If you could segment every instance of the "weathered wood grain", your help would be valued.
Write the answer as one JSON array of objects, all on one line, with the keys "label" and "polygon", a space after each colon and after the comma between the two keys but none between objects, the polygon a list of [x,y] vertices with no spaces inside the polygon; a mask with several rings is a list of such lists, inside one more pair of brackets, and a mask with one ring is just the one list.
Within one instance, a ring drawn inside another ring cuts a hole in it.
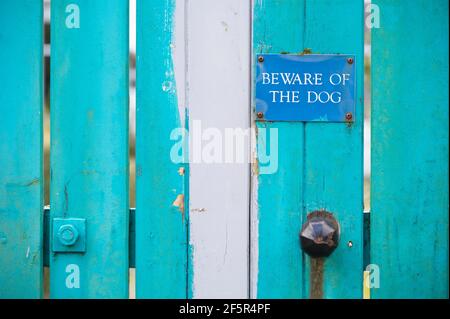
[{"label": "weathered wood grain", "polygon": [[[257,123],[258,128],[277,128],[279,137],[278,148],[278,171],[270,175],[259,174],[257,186],[257,228],[252,232],[258,232],[257,259],[257,270],[257,282],[255,295],[260,298],[307,298],[310,279],[308,257],[301,253],[298,236],[302,224],[308,212],[319,209],[325,209],[335,214],[341,226],[341,245],[324,263],[324,273],[323,298],[356,298],[362,296],[362,173],[363,35],[363,1],[338,1],[254,1],[253,59],[259,53],[284,53],[298,54],[309,48],[312,53],[334,54],[341,53],[356,55],[358,80],[355,122],[350,127],[344,123]],[[353,242],[351,248],[347,245],[349,241]]]},{"label": "weathered wood grain", "polygon": [[[51,182],[51,217],[73,217],[86,219],[87,244],[85,253],[53,253],[50,257],[50,297],[55,298],[126,298],[128,294],[128,178],[129,174],[128,147],[128,1],[124,0],[53,0],[51,4]],[[80,270],[80,288],[68,288],[66,281],[68,265],[78,265]],[[79,6],[80,22],[79,28],[67,28],[67,18],[71,11],[66,12],[68,4]]]},{"label": "weathered wood grain", "polygon": [[381,15],[381,28],[372,30],[372,154],[371,217],[371,262],[379,266],[380,274],[380,287],[371,291],[372,298],[448,298],[448,148],[448,75],[448,2],[419,0],[410,2],[377,0]]},{"label": "weathered wood grain", "polygon": [[179,86],[175,73],[173,53],[175,49],[175,13],[177,2],[173,0],[163,1],[137,0],[137,96],[136,171],[136,298],[187,298],[188,254],[188,213],[185,207],[186,198],[185,183],[188,172],[185,164],[172,162],[170,155],[172,146],[177,142],[170,139],[172,129],[183,128],[184,106],[178,104]]},{"label": "weathered wood grain", "polygon": [[0,163],[0,298],[42,298],[43,266],[43,125],[43,14],[42,1],[14,0],[5,0],[0,3]]}]

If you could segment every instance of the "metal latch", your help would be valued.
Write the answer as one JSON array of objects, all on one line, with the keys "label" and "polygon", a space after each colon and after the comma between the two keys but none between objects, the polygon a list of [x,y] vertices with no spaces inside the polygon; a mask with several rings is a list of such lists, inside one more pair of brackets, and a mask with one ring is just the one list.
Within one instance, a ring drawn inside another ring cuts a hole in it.
[{"label": "metal latch", "polygon": [[339,241],[340,233],[339,224],[331,213],[324,211],[315,211],[307,215],[307,221],[303,226],[300,235],[301,249],[312,258],[328,257],[336,248]]},{"label": "metal latch", "polygon": [[322,210],[323,211],[314,211],[308,214],[306,223],[303,226],[300,232],[300,241],[302,250],[311,257],[310,262],[310,298],[315,299],[323,298],[323,281],[325,257],[329,257],[337,247],[339,242],[340,234],[340,228],[338,222],[330,212]]}]

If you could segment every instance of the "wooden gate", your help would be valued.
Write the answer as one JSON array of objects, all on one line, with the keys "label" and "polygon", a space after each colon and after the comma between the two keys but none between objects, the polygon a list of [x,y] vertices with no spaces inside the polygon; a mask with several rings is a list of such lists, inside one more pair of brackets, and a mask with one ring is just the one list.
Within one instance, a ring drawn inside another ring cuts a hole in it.
[{"label": "wooden gate", "polygon": [[[42,0],[2,0],[0,10],[0,298],[44,298],[44,266],[49,268],[50,298],[129,298],[130,269],[136,269],[132,289],[139,298],[448,298],[448,1],[396,1],[322,0],[138,0],[135,13],[128,0],[51,0],[51,22],[49,207],[44,207],[44,36],[44,13]],[[269,53],[298,55],[319,54],[350,54],[355,57],[356,87],[356,108],[351,120],[343,123],[259,121],[255,109],[255,75],[259,55]],[[338,248],[327,258],[316,260],[300,249],[299,232],[312,211],[330,211],[341,226]],[[136,166],[136,188],[130,186],[129,117],[129,40],[130,15],[136,13]],[[364,152],[369,150],[363,139],[364,110],[364,73],[371,67],[371,156],[370,207],[364,207]],[[204,142],[227,134],[231,128],[245,131],[243,159],[239,162],[237,155],[211,154]],[[371,63],[364,55],[364,26],[370,25]],[[267,148],[275,151],[276,161],[266,164]],[[130,188],[136,197],[136,209],[129,207]]]}]

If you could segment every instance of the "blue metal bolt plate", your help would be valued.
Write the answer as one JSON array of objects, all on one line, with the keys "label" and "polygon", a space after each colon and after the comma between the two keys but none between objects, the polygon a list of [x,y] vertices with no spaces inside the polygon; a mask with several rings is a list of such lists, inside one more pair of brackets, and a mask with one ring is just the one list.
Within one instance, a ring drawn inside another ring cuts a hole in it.
[{"label": "blue metal bolt plate", "polygon": [[86,220],[81,218],[54,218],[52,227],[52,248],[53,252],[61,252],[70,253],[74,252],[78,253],[82,253],[86,251]]},{"label": "blue metal bolt plate", "polygon": [[354,55],[321,55],[317,54],[305,55],[275,54],[257,54],[256,59],[256,121],[305,121],[328,122],[351,122],[355,121],[356,87],[356,63]]}]

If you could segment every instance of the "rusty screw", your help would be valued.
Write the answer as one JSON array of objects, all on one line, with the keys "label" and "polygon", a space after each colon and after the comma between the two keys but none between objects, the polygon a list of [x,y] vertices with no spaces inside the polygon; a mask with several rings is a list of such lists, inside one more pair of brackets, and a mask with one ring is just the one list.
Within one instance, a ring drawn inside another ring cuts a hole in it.
[{"label": "rusty screw", "polygon": [[353,58],[348,58],[347,61],[349,64],[353,64],[354,61]]},{"label": "rusty screw", "polygon": [[347,112],[349,113],[346,113],[345,118],[347,121],[351,121],[353,118],[353,116],[351,112]]},{"label": "rusty screw", "polygon": [[259,56],[258,59],[259,62],[263,62],[264,61],[264,57],[263,56]]},{"label": "rusty screw", "polygon": [[258,118],[261,119],[262,119],[264,115],[263,114],[262,112],[258,112],[257,115]]}]

